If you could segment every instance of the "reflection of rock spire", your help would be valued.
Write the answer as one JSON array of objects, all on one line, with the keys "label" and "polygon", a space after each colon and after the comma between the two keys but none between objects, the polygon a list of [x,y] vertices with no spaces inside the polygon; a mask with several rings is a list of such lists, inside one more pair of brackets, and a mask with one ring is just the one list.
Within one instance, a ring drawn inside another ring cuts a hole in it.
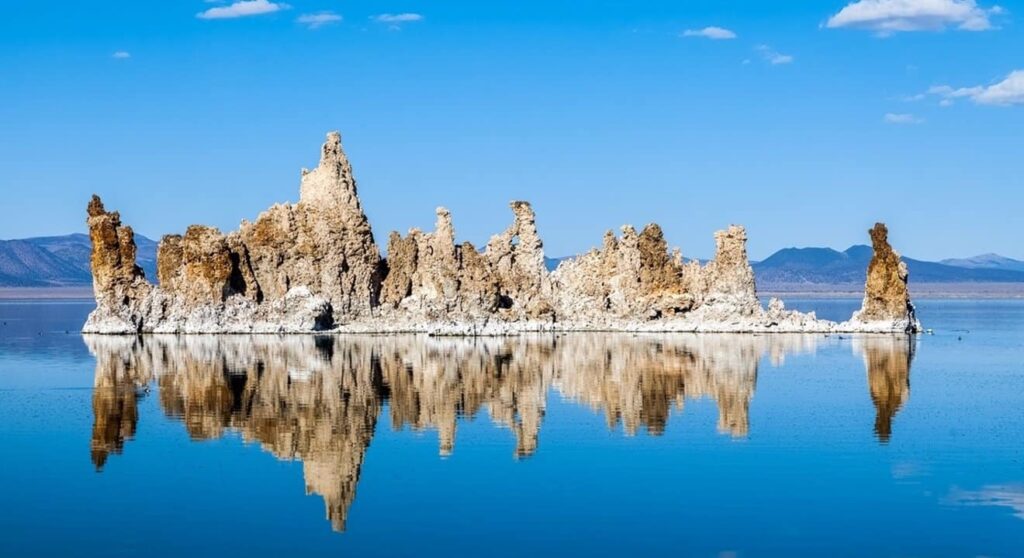
[{"label": "reflection of rock spire", "polygon": [[560,340],[557,387],[564,396],[604,410],[610,428],[621,421],[626,433],[631,436],[642,426],[654,436],[664,432],[672,407],[681,408],[685,400],[706,397],[715,401],[719,410],[718,430],[736,436],[745,436],[749,429],[748,411],[756,380],[758,361],[765,354],[777,355],[781,352],[813,350],[813,336],[771,336],[685,335],[641,337],[607,335],[599,337],[568,336]]},{"label": "reflection of rock spire", "polygon": [[855,338],[854,350],[862,354],[867,370],[868,384],[871,397],[876,409],[875,434],[883,444],[891,440],[892,420],[909,396],[909,375],[914,352],[914,338],[906,335],[893,335],[895,336]]},{"label": "reflection of rock spire", "polygon": [[163,412],[181,421],[192,439],[212,439],[232,430],[280,459],[302,461],[307,492],[323,497],[327,516],[335,530],[344,530],[348,510],[354,499],[361,468],[386,400],[393,428],[436,429],[442,456],[454,452],[459,419],[484,413],[515,437],[514,456],[527,457],[538,451],[539,434],[552,385],[565,397],[604,411],[611,427],[621,422],[629,435],[643,428],[655,435],[665,432],[672,412],[689,399],[707,397],[719,406],[718,430],[736,436],[746,436],[759,359],[766,356],[780,360],[788,353],[814,351],[817,336],[744,336],[683,334],[649,336],[582,334],[564,336],[530,335],[502,338],[431,338],[416,336],[150,336],[139,338],[87,336],[86,341],[97,360],[93,457],[98,466],[133,434],[137,418],[135,391],[156,378]]},{"label": "reflection of rock spire", "polygon": [[138,417],[136,389],[134,385],[124,385],[115,378],[110,385],[98,385],[94,388],[93,397],[94,418],[91,450],[93,463],[97,470],[102,470],[110,453],[121,454],[125,440],[134,437]]},{"label": "reflection of rock spire", "polygon": [[517,438],[516,456],[528,456],[536,449],[538,432],[544,411],[544,400],[550,381],[538,361],[546,353],[532,342],[495,339],[448,339],[443,341],[431,340],[408,344],[398,343],[381,351],[381,360],[385,382],[389,389],[389,401],[393,428],[399,429],[406,425],[416,430],[431,428],[438,430],[440,455],[449,455],[454,450],[457,418],[461,416],[474,416],[485,405],[493,421],[512,430]]},{"label": "reflection of rock spire", "polygon": [[140,342],[135,338],[108,338],[108,346],[114,358],[98,358],[94,381],[93,404],[94,419],[91,443],[92,461],[97,470],[102,470],[110,453],[120,454],[126,441],[134,437],[138,418],[138,407],[139,392],[150,380],[148,367],[140,366],[137,357]]},{"label": "reflection of rock spire", "polygon": [[[138,368],[158,377],[161,404],[168,415],[182,420],[192,439],[214,439],[230,429],[239,432],[246,441],[254,441],[279,458],[303,460],[307,491],[323,496],[329,519],[336,530],[343,530],[348,509],[353,501],[362,463],[379,414],[383,388],[372,348],[360,343],[342,344],[331,338],[311,338],[194,337],[154,336],[126,351],[109,345],[109,338],[89,338],[89,345],[97,357],[97,399],[103,384],[127,362],[138,363]],[[126,414],[110,411],[111,404],[96,404],[96,431],[113,430],[105,425]],[[126,395],[120,401],[130,401]]]}]

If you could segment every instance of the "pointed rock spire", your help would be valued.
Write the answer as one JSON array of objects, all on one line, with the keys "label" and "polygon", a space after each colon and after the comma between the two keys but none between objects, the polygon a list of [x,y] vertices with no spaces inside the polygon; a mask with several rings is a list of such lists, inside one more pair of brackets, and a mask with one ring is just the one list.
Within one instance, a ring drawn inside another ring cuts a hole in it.
[{"label": "pointed rock spire", "polygon": [[317,168],[310,171],[303,169],[300,191],[300,203],[311,205],[329,205],[341,204],[350,207],[354,210],[360,210],[360,204],[357,194],[357,188],[350,163],[342,147],[340,133],[335,130],[327,134],[326,140],[321,149],[321,157]]},{"label": "pointed rock spire", "polygon": [[908,288],[909,272],[906,264],[888,242],[888,230],[885,224],[877,222],[870,232],[874,253],[868,268],[864,299],[861,310],[854,315],[854,320],[864,322],[882,321],[905,322],[907,332],[919,331],[920,325],[916,318],[915,308],[911,302]]},{"label": "pointed rock spire", "polygon": [[702,271],[706,291],[704,295],[706,304],[721,304],[733,309],[738,315],[748,316],[760,310],[760,303],[757,297],[753,270],[749,262],[746,247],[747,236],[744,226],[730,225],[728,229],[715,232],[716,256]]}]

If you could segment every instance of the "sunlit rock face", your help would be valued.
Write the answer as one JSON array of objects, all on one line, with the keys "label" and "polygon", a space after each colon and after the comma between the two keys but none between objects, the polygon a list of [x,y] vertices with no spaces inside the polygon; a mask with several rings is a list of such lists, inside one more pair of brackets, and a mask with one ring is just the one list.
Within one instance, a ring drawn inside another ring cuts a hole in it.
[{"label": "sunlit rock face", "polygon": [[369,222],[362,208],[350,163],[342,148],[340,134],[332,132],[322,147],[319,165],[313,170],[303,170],[300,189],[300,201],[294,205],[276,205],[262,214],[252,223],[243,223],[240,233],[257,286],[265,299],[274,300],[282,298],[294,287],[304,286],[329,301],[336,319],[367,316],[378,306],[382,277],[381,260]]},{"label": "sunlit rock face", "polygon": [[383,310],[397,317],[406,316],[410,323],[443,320],[450,316],[463,316],[470,320],[485,319],[496,311],[500,302],[500,283],[483,255],[470,243],[456,244],[454,228],[450,212],[444,208],[437,208],[435,230],[427,234],[413,228],[404,239],[396,231],[391,234],[388,246],[387,272],[383,287]]},{"label": "sunlit rock face", "polygon": [[[412,336],[279,336],[257,335],[191,336],[86,336],[86,342],[97,360],[93,406],[92,460],[98,469],[134,435],[139,418],[137,402],[155,383],[162,412],[180,421],[193,440],[218,438],[231,430],[280,459],[302,461],[307,492],[323,497],[328,520],[336,530],[343,530],[368,449],[387,406],[392,430],[436,430],[441,457],[456,451],[459,421],[486,413],[492,423],[509,432],[511,457],[524,459],[542,450],[542,426],[550,393],[603,413],[610,428],[631,436],[642,430],[657,437],[679,420],[687,400],[708,399],[718,407],[717,430],[726,436],[743,437],[751,432],[750,414],[760,363],[781,364],[789,356],[815,352],[825,337],[814,335],[745,336],[678,334],[666,335],[562,334],[475,338]],[[868,336],[854,341],[854,352],[864,355],[870,393],[877,410],[876,433],[883,442],[889,438],[893,416],[907,398],[912,349],[910,336]]]},{"label": "sunlit rock face", "polygon": [[154,287],[146,281],[143,270],[136,263],[137,249],[132,228],[122,224],[118,212],[107,212],[99,197],[94,195],[87,208],[87,221],[92,248],[91,265],[97,308],[90,315],[85,329],[98,333],[134,333],[145,329],[146,306]]},{"label": "sunlit rock face", "polygon": [[182,235],[166,235],[158,245],[158,286],[149,283],[136,265],[133,232],[95,196],[88,207],[96,306],[82,330],[88,333],[210,333],[415,332],[451,335],[498,335],[540,331],[865,332],[915,331],[918,326],[906,291],[906,267],[889,245],[882,224],[871,231],[875,252],[869,271],[864,308],[852,319],[839,324],[818,319],[813,315],[788,310],[777,300],[764,310],[757,298],[753,272],[747,257],[745,228],[734,225],[715,233],[716,253],[712,262],[685,261],[679,249],[670,249],[658,224],[622,227],[620,237],[608,231],[600,248],[566,261],[551,274],[545,267],[543,243],[534,210],[526,201],[511,202],[512,223],[490,239],[482,251],[468,242],[458,243],[451,212],[439,207],[434,232],[411,230],[404,236],[393,232],[388,239],[388,258],[383,258],[358,195],[356,180],[337,131],[327,135],[317,168],[302,171],[298,203],[277,204],[228,234],[211,227],[193,225]]},{"label": "sunlit rock face", "polygon": [[619,238],[610,231],[606,233],[602,247],[564,263],[555,271],[553,278],[558,296],[558,305],[568,318],[575,317],[599,322],[605,316],[609,321],[639,317],[645,320],[680,315],[693,309],[700,298],[702,285],[688,277],[680,252],[669,253],[661,228],[654,224],[647,226],[638,234],[632,226],[623,226]]},{"label": "sunlit rock face", "polygon": [[861,309],[852,316],[851,322],[892,324],[892,330],[910,332],[919,331],[921,327],[916,317],[915,309],[910,299],[908,287],[909,273],[906,263],[902,261],[899,254],[893,250],[888,241],[888,229],[884,224],[878,223],[869,231],[873,247],[873,256],[868,268],[864,300]]}]

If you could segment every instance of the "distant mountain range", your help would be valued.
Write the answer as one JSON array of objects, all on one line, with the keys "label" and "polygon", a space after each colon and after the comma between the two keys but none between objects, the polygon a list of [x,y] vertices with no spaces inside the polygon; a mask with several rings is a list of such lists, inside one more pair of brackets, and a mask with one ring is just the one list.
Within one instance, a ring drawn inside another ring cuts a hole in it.
[{"label": "distant mountain range", "polygon": [[[872,247],[864,245],[855,245],[842,252],[827,248],[791,248],[780,250],[765,260],[752,263],[759,285],[787,284],[862,284],[866,278],[866,270],[872,256]],[[1013,283],[1024,282],[1024,262],[994,255],[956,260],[945,260],[941,262],[928,262],[905,257],[912,282],[927,283]]]},{"label": "distant mountain range", "polygon": [[[865,245],[855,245],[842,252],[829,248],[789,248],[780,250],[764,260],[752,263],[758,285],[762,287],[770,287],[776,285],[841,285],[862,284],[866,278],[866,270],[872,256],[872,247]],[[924,283],[1024,283],[1024,262],[993,254],[987,254],[970,258],[944,260],[940,262],[930,262],[904,257],[909,269],[912,282]],[[566,258],[546,258],[546,264],[551,271]]]},{"label": "distant mountain range", "polygon": [[979,269],[998,269],[1024,272],[1024,262],[995,254],[989,253],[970,258],[954,259],[944,259],[940,263],[947,265],[964,268]]},{"label": "distant mountain range", "polygon": [[[86,234],[77,233],[63,236],[41,237],[17,240],[0,240],[0,287],[54,287],[91,285],[90,259],[91,251],[90,239]],[[142,267],[149,278],[155,277],[157,242],[136,233],[137,263]]]},{"label": "distant mountain range", "polygon": [[[80,234],[0,241],[0,287],[46,287],[83,286],[91,284],[90,259],[91,250],[89,236]],[[827,248],[789,248],[780,250],[765,260],[752,263],[759,286],[788,285],[846,285],[863,283],[872,253],[870,246],[856,245],[842,252]],[[986,254],[973,257],[930,262],[906,258],[912,281],[923,283],[1024,283],[1024,262],[993,254]],[[136,233],[135,237],[138,248],[137,260],[149,279],[155,280],[157,242]],[[546,258],[547,268],[552,270],[566,258]]]}]

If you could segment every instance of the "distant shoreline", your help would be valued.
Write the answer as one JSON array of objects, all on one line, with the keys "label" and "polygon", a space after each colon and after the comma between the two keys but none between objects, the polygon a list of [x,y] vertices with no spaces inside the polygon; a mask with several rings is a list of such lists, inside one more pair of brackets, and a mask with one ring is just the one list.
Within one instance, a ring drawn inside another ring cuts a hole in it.
[{"label": "distant shoreline", "polygon": [[[915,283],[911,280],[909,286],[911,297],[918,299],[963,299],[972,298],[995,299],[1024,299],[1024,283]],[[863,284],[776,284],[758,285],[758,295],[783,299],[790,298],[855,298],[859,299],[863,297]]]},{"label": "distant shoreline", "polygon": [[[911,297],[922,299],[967,299],[972,298],[995,299],[1024,299],[1024,283],[916,283],[910,282]],[[758,296],[763,297],[777,297],[783,300],[790,298],[840,298],[861,299],[863,295],[863,285],[847,284],[771,284],[763,286],[758,285]],[[94,294],[91,286],[71,286],[67,287],[0,287],[0,301],[60,300],[65,301],[94,301]]]},{"label": "distant shoreline", "polygon": [[94,293],[91,285],[89,286],[54,287],[0,287],[0,300],[13,301],[50,300],[85,301],[94,301]]}]

